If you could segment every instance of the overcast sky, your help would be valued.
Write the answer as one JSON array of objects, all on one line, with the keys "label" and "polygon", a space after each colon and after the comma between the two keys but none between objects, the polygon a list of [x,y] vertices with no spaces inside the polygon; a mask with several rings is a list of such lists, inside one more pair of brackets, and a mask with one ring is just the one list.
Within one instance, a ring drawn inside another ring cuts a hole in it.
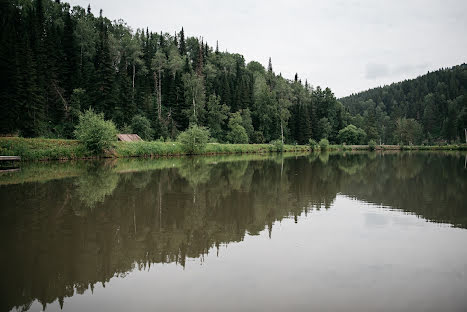
[{"label": "overcast sky", "polygon": [[98,15],[99,9],[103,9],[104,15],[112,20],[123,18],[133,29],[147,27],[152,31],[177,32],[183,27],[187,36],[201,36],[213,47],[218,39],[220,50],[243,54],[247,61],[256,60],[266,66],[270,56],[276,73],[281,72],[284,77],[292,79],[296,71],[304,83],[305,78],[314,86],[330,87],[338,97],[408,78],[413,78],[430,71],[467,62],[467,0],[364,0],[360,1],[298,0],[277,1],[269,0],[134,0],[128,1],[112,0],[70,0],[71,4],[86,7],[90,2],[93,14]]}]

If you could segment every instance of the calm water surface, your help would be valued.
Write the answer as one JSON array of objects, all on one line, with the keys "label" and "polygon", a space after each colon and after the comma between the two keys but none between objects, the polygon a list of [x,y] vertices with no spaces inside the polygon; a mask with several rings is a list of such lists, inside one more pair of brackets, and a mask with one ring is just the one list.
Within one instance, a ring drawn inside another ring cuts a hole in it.
[{"label": "calm water surface", "polygon": [[20,172],[0,174],[0,264],[3,269],[0,286],[0,310],[60,311],[175,311],[467,311],[467,174],[465,153],[427,153],[378,153],[275,156],[241,156],[95,162],[41,163],[24,164]]}]

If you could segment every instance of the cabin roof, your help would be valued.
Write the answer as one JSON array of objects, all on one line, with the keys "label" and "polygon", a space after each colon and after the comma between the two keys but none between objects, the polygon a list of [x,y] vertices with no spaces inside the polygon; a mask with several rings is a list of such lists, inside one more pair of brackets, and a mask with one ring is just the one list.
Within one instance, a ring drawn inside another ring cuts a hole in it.
[{"label": "cabin roof", "polygon": [[140,135],[134,134],[117,134],[118,140],[120,141],[129,142],[140,141],[144,141],[138,136]]}]

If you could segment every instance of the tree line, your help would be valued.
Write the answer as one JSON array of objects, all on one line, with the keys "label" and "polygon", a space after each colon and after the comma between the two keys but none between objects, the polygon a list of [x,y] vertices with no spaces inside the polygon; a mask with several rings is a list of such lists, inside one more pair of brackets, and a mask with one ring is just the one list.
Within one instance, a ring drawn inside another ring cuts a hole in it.
[{"label": "tree line", "polygon": [[380,141],[397,143],[401,142],[406,143],[411,142],[432,144],[439,142],[465,142],[464,130],[467,126],[467,64],[462,64],[451,68],[447,68],[428,73],[415,79],[407,80],[382,87],[372,89],[339,99],[351,116],[351,123],[364,129],[368,137]]},{"label": "tree line", "polygon": [[[461,128],[466,125],[465,66],[439,72],[435,83],[426,83],[426,88],[413,95],[412,87],[404,86],[393,92],[394,86],[381,88],[381,97],[373,96],[380,91],[367,91],[369,95],[358,94],[338,101],[330,89],[312,85],[295,75],[294,79],[287,79],[274,72],[271,60],[266,68],[256,61],[246,63],[243,55],[221,51],[217,43],[213,47],[200,38],[186,36],[183,28],[172,34],[141,29],[133,30],[123,20],[111,21],[103,16],[102,10],[96,16],[90,6],[84,8],[55,0],[1,0],[0,57],[0,134],[17,134],[26,137],[74,138],[73,131],[82,112],[91,108],[114,122],[120,132],[139,133],[145,140],[159,139],[172,140],[192,124],[208,128],[213,141],[231,143],[262,143],[280,139],[288,143],[307,144],[309,139],[327,139],[332,143],[362,144],[372,140],[384,143],[417,142],[427,138],[431,141],[444,139],[452,141],[459,140]],[[420,95],[427,93],[429,105],[421,105]]]}]

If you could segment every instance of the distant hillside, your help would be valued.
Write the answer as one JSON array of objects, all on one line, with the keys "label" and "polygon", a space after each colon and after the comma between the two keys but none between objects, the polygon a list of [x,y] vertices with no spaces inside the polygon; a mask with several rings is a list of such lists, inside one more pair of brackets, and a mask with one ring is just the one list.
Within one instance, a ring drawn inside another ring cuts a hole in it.
[{"label": "distant hillside", "polygon": [[467,126],[467,63],[449,68],[437,70],[411,80],[407,80],[382,87],[372,89],[339,99],[350,116],[350,122],[364,129],[369,136],[389,142],[398,142],[399,135],[404,134],[399,132],[409,131],[414,127],[418,140],[429,142],[444,141],[465,141],[464,130]]}]

